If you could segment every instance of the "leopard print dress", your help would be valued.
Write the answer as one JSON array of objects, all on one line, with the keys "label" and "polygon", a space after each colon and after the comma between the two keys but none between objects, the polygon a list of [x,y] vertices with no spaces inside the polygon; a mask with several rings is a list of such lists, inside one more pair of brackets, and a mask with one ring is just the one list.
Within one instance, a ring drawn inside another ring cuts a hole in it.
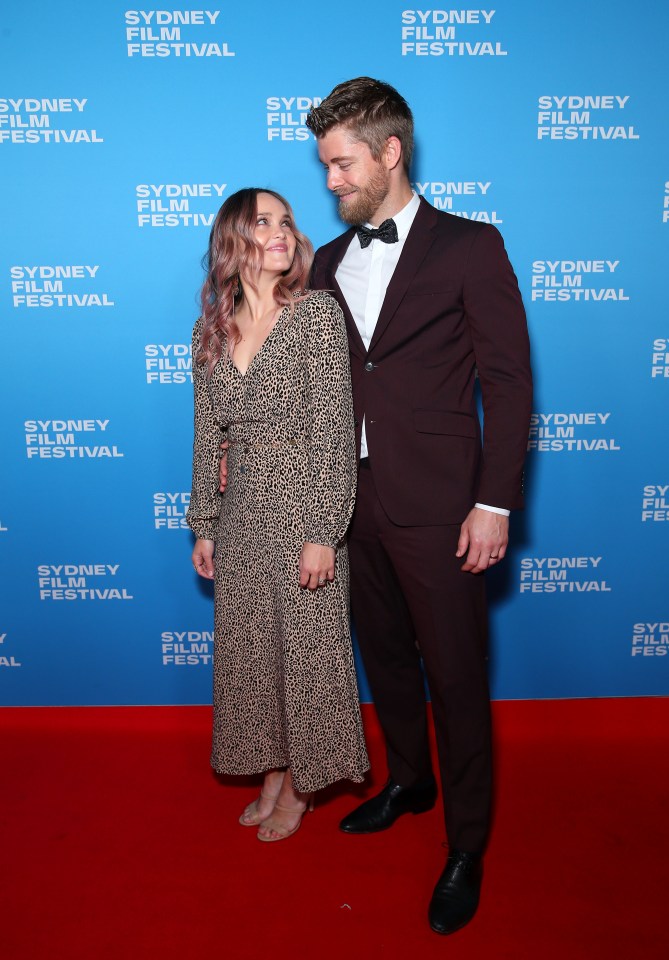
[{"label": "leopard print dress", "polygon": [[[295,789],[307,793],[343,778],[360,782],[369,766],[363,737],[350,635],[347,550],[343,540],[353,510],[355,487],[353,419],[347,341],[341,309],[327,293],[315,292],[296,303],[293,316],[286,307],[244,375],[228,355],[219,361],[207,382],[204,368],[193,362],[195,417],[193,483],[188,523],[198,537],[215,540],[215,603],[213,769],[225,774],[253,774],[280,767],[291,767]],[[299,587],[298,558],[304,541],[336,547],[335,581],[313,591]],[[224,495],[218,493],[219,445],[225,433],[229,441],[227,486]],[[193,359],[197,354],[203,328],[199,319],[193,333]]]}]

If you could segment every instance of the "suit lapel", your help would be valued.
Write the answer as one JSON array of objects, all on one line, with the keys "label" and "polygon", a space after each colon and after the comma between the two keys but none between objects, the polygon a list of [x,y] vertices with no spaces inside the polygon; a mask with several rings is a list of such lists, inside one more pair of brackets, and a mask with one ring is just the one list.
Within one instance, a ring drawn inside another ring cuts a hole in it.
[{"label": "suit lapel", "polygon": [[355,354],[361,358],[365,358],[367,352],[352,314],[333,272],[332,279],[332,288],[334,289],[336,298],[342,308],[346,324],[351,352]]},{"label": "suit lapel", "polygon": [[336,279],[336,271],[347,250],[355,231],[352,227],[333,242],[331,254],[329,259],[327,280],[328,288],[334,290],[336,298],[343,310],[348,334],[351,352],[363,359],[367,352],[352,314],[341,289]]},{"label": "suit lapel", "polygon": [[387,289],[376,326],[370,343],[369,352],[372,351],[382,337],[423,260],[434,241],[434,230],[437,220],[435,209],[421,197],[420,205],[406,240],[399,260]]}]

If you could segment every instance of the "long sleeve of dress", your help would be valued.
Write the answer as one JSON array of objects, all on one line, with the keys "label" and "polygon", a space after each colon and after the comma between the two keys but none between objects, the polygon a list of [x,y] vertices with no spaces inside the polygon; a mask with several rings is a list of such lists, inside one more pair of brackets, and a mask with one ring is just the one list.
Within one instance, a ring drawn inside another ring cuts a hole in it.
[{"label": "long sleeve of dress", "polygon": [[308,303],[307,338],[307,370],[308,404],[305,414],[308,426],[310,484],[304,507],[305,541],[336,547],[343,540],[353,512],[356,478],[354,427],[348,345],[343,314],[340,307],[328,293],[312,293]]},{"label": "long sleeve of dress", "polygon": [[205,367],[198,365],[195,360],[200,344],[203,322],[201,317],[195,325],[193,332],[192,351],[192,365],[194,392],[194,427],[192,487],[190,503],[186,518],[188,524],[199,539],[215,540],[215,533],[221,505],[221,495],[219,491],[219,471],[220,445],[224,437],[223,430],[215,418],[205,373]]}]

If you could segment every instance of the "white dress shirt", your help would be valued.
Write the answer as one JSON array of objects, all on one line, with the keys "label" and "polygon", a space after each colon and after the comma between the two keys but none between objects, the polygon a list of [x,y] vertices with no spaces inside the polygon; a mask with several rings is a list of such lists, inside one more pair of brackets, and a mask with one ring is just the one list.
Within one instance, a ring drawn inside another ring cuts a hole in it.
[{"label": "white dress shirt", "polygon": [[[336,271],[336,278],[348,305],[365,347],[368,351],[387,289],[402,252],[409,231],[420,205],[419,197],[414,192],[410,201],[393,217],[399,237],[397,243],[386,243],[375,237],[367,247],[362,248],[358,236],[354,235],[345,254]],[[361,459],[368,456],[365,423],[363,419],[361,442]],[[508,510],[477,503],[477,507],[508,516]]]}]

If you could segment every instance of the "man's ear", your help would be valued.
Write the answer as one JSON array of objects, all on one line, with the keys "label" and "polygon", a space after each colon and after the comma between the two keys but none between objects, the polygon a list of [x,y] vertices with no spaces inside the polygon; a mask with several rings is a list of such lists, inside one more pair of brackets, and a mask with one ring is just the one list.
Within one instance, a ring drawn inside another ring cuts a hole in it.
[{"label": "man's ear", "polygon": [[386,141],[383,151],[382,160],[388,170],[395,169],[402,161],[402,146],[398,137],[394,136],[390,136]]}]

